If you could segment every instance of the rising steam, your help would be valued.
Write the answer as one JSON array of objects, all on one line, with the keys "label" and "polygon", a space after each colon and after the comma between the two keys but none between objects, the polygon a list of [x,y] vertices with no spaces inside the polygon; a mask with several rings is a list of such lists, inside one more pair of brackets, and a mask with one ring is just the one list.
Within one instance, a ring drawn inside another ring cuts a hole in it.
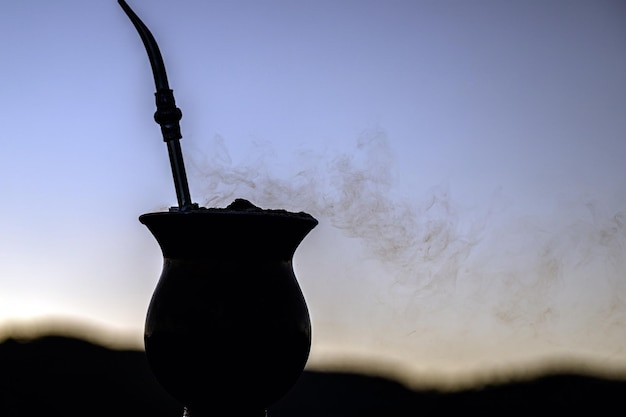
[{"label": "rising steam", "polygon": [[389,273],[393,273],[398,283],[422,290],[442,279],[442,268],[447,276],[465,258],[476,241],[461,233],[449,192],[445,186],[435,187],[430,195],[425,196],[416,205],[415,196],[393,198],[394,179],[392,171],[393,155],[384,130],[374,129],[363,133],[357,140],[354,153],[331,156],[316,154],[312,151],[302,151],[294,165],[299,168],[286,179],[275,176],[271,171],[272,161],[267,160],[268,149],[257,149],[257,159],[240,166],[234,166],[222,138],[217,136],[211,144],[210,157],[203,161],[194,160],[194,166],[201,174],[201,183],[205,186],[200,194],[210,196],[203,202],[206,207],[224,206],[237,197],[246,198],[265,208],[284,208],[296,211],[306,211],[338,230],[346,237],[358,239],[370,256],[390,266]]},{"label": "rising steam", "polygon": [[357,138],[354,151],[344,155],[301,150],[286,168],[271,158],[274,153],[269,144],[252,144],[250,158],[235,165],[222,137],[215,137],[207,150],[195,151],[190,163],[204,188],[195,194],[207,196],[204,207],[224,207],[236,198],[246,198],[262,208],[280,208],[311,213],[321,224],[304,242],[308,255],[300,261],[300,274],[315,321],[314,351],[320,340],[350,349],[382,352],[415,365],[415,370],[457,373],[496,367],[506,360],[521,362],[538,358],[591,359],[607,368],[626,370],[626,234],[626,213],[611,209],[609,202],[576,198],[556,200],[555,213],[545,216],[510,216],[503,187],[493,192],[493,201],[476,214],[454,200],[446,182],[433,186],[428,194],[412,195],[399,193],[394,168],[394,155],[384,130],[372,129]]}]

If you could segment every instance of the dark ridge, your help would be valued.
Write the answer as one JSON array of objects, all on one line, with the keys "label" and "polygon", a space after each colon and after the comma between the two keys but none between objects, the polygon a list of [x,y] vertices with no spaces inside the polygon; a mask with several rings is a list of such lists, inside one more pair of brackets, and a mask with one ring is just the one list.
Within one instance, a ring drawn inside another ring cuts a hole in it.
[{"label": "dark ridge", "polygon": [[17,341],[10,338],[0,345],[0,416],[12,417],[101,416],[181,416],[180,406],[169,397],[152,376],[143,351],[112,350],[83,340],[60,336],[47,336],[28,341]]},{"label": "dark ridge", "polygon": [[[112,417],[181,417],[183,408],[163,390],[152,376],[143,351],[125,350],[114,350],[76,338],[61,336],[47,336],[25,341],[9,339],[0,344],[0,416],[5,417]],[[588,410],[599,416],[619,408],[626,397],[626,381],[605,379],[577,374],[555,374],[521,382],[516,382],[457,392],[413,391],[396,382],[382,378],[346,373],[333,373],[305,371],[299,381],[287,395],[268,410],[268,417],[411,416],[447,413],[479,412],[483,415],[513,415],[552,411],[561,413]]]}]

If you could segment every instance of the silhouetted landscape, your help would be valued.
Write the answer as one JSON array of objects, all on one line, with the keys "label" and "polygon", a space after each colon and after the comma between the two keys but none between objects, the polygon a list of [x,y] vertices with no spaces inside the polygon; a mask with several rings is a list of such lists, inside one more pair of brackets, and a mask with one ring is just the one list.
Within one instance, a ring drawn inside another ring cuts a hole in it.
[{"label": "silhouetted landscape", "polygon": [[[152,375],[143,351],[133,350],[115,350],[77,338],[64,336],[45,336],[29,340],[6,339],[0,346],[0,417],[73,417],[113,417],[175,417],[182,416],[182,407],[162,389]],[[606,379],[586,375],[570,374],[547,375],[531,380],[453,392],[413,391],[396,382],[387,379],[355,374],[305,371],[298,382],[286,396],[268,410],[268,417],[351,416],[416,416],[434,412],[443,413],[477,412],[503,416],[550,411],[567,412],[593,410],[595,415],[620,409],[626,397],[626,381]]]}]

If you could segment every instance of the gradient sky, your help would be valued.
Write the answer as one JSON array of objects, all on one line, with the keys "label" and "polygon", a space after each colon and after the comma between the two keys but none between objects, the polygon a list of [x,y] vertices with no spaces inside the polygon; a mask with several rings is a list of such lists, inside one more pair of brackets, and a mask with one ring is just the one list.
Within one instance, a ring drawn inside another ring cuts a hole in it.
[{"label": "gradient sky", "polygon": [[[313,318],[312,367],[362,360],[445,382],[514,369],[527,369],[546,360],[570,360],[596,369],[626,371],[626,4],[621,1],[431,1],[363,0],[267,1],[134,0],[128,2],[152,32],[160,46],[177,104],[183,112],[181,141],[193,200],[203,206],[223,207],[239,196],[259,206],[309,212],[321,222],[295,252],[294,267]],[[37,0],[6,3],[0,14],[0,120],[2,127],[0,168],[0,331],[52,318],[92,324],[111,336],[141,346],[146,310],[161,270],[162,255],[154,239],[137,216],[177,205],[166,148],[153,117],[155,87],[144,45],[116,1]]]}]

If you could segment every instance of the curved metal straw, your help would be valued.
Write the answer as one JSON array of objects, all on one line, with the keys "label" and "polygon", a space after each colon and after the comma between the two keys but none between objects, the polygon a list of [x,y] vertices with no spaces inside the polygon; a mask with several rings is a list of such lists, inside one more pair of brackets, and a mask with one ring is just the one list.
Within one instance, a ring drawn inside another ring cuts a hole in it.
[{"label": "curved metal straw", "polygon": [[182,152],[179,141],[182,137],[179,122],[183,116],[180,109],[176,107],[173,91],[169,87],[163,59],[155,39],[147,28],[124,0],[118,0],[118,2],[137,30],[143,42],[149,58],[154,78],[156,89],[155,96],[157,109],[154,115],[154,119],[161,127],[163,139],[167,144],[172,172],[176,189],[176,193],[180,211],[188,210],[197,206],[191,199],[187,181]]}]

